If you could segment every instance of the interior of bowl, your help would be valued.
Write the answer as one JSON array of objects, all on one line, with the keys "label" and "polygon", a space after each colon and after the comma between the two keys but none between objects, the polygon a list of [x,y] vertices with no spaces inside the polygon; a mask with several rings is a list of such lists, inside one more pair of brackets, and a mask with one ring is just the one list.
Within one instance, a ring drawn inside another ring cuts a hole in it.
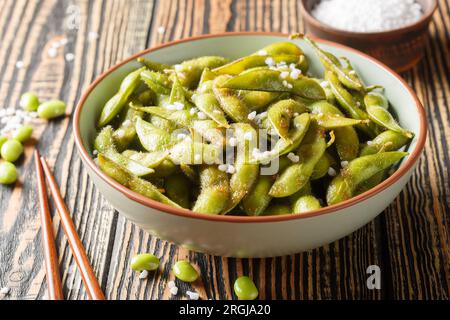
[{"label": "interior of bowl", "polygon": [[[171,64],[178,63],[183,60],[206,55],[220,55],[232,59],[248,55],[269,44],[280,41],[291,41],[302,47],[310,61],[310,72],[316,76],[322,76],[323,68],[319,60],[314,54],[310,46],[300,39],[288,40],[285,36],[277,35],[242,34],[213,37],[198,38],[190,41],[183,41],[164,46],[153,51],[143,53],[142,55],[156,61]],[[407,149],[412,153],[417,146],[418,137],[421,135],[420,118],[414,97],[402,81],[383,66],[374,62],[365,56],[354,50],[340,46],[336,46],[328,42],[319,42],[321,46],[338,57],[344,56],[350,59],[356,71],[360,74],[366,85],[381,84],[385,89],[385,94],[389,100],[396,115],[401,125],[417,134]],[[83,146],[91,155],[93,150],[92,146],[96,133],[96,123],[106,101],[114,95],[118,88],[122,79],[131,71],[141,66],[134,58],[113,67],[113,71],[109,70],[92,85],[86,94],[79,117],[78,125]]]}]

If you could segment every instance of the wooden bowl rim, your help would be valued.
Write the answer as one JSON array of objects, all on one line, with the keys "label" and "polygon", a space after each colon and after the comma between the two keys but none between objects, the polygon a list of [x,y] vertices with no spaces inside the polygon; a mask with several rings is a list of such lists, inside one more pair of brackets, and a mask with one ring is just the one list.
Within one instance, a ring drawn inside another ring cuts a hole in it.
[{"label": "wooden bowl rim", "polygon": [[342,36],[351,38],[366,39],[372,36],[386,36],[386,37],[399,35],[400,34],[417,30],[428,23],[431,19],[438,6],[437,0],[427,0],[432,2],[430,8],[421,18],[421,19],[414,23],[403,27],[390,30],[374,32],[357,32],[338,29],[330,25],[324,23],[315,18],[306,7],[306,1],[310,0],[301,0],[300,3],[301,7],[301,11],[306,21],[318,29],[322,30],[323,32],[337,36]]},{"label": "wooden bowl rim", "polygon": [[125,187],[108,176],[97,166],[84,146],[80,129],[80,119],[82,110],[88,97],[98,84],[111,73],[122,66],[139,57],[160,49],[182,43],[211,38],[216,38],[232,36],[250,36],[289,37],[289,34],[274,32],[227,32],[225,33],[200,35],[166,43],[141,51],[114,65],[98,77],[85,91],[75,109],[73,120],[73,132],[76,146],[84,162],[94,173],[98,177],[111,187],[131,200],[149,208],[159,210],[161,214],[169,214],[186,218],[209,221],[217,221],[231,223],[270,223],[304,219],[338,212],[343,213],[343,209],[360,203],[372,197],[396,183],[412,168],[418,160],[424,148],[427,134],[427,127],[425,109],[412,89],[401,76],[384,64],[372,57],[355,49],[334,42],[313,37],[315,41],[352,52],[370,61],[395,77],[414,100],[419,119],[419,129],[420,133],[417,137],[417,142],[413,151],[402,165],[391,176],[375,187],[357,196],[351,198],[343,202],[301,214],[288,213],[283,215],[271,216],[235,216],[200,214],[188,209],[173,207],[145,197]]}]

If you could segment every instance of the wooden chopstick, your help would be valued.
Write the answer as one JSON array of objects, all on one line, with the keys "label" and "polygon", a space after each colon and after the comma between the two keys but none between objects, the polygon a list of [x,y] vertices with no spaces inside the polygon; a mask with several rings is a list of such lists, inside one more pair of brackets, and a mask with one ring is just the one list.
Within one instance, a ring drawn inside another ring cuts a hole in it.
[{"label": "wooden chopstick", "polygon": [[58,185],[44,157],[40,157],[40,161],[49,184],[50,190],[60,217],[62,225],[66,235],[74,257],[79,269],[88,294],[89,298],[93,300],[105,300],[105,297],[97,280],[93,270],[90,264],[83,245],[78,235],[74,224],[71,218],[60,192]]},{"label": "wooden chopstick", "polygon": [[56,249],[52,225],[52,221],[48,204],[48,199],[44,176],[40,160],[39,152],[36,149],[34,153],[35,161],[35,168],[37,175],[40,210],[40,214],[42,234],[42,242],[44,251],[46,274],[48,289],[48,298],[51,300],[64,300],[60,274],[58,257]]}]

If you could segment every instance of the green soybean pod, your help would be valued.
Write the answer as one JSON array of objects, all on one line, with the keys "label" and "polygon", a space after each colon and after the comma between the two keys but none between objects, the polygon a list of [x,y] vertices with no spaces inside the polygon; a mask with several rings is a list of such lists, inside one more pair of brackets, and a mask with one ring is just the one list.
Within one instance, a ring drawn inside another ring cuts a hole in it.
[{"label": "green soybean pod", "polygon": [[285,203],[276,203],[268,206],[266,210],[261,214],[262,216],[277,215],[281,215],[290,214],[292,213],[292,209],[291,206]]},{"label": "green soybean pod", "polygon": [[152,254],[146,253],[142,254],[139,254],[133,257],[131,261],[131,266],[132,270],[138,271],[142,271],[146,270],[149,271],[153,271],[157,269],[160,263],[159,258]]},{"label": "green soybean pod", "polygon": [[45,119],[51,119],[59,117],[64,115],[65,114],[66,106],[65,102],[58,100],[53,100],[47,101],[39,105],[39,106],[37,110],[39,117]]},{"label": "green soybean pod", "polygon": [[189,262],[185,260],[181,260],[176,263],[175,264],[172,269],[174,273],[175,276],[182,281],[187,282],[194,282],[198,277],[199,276],[197,271],[196,270]]},{"label": "green soybean pod", "polygon": [[234,284],[234,291],[239,300],[255,300],[258,296],[259,293],[257,288],[253,281],[249,277],[245,276],[240,276],[242,277],[237,278]]},{"label": "green soybean pod", "polygon": [[27,111],[32,112],[37,110],[39,106],[39,100],[36,94],[32,92],[27,92],[23,94],[22,95],[20,99],[19,104],[23,109]]},{"label": "green soybean pod", "polygon": [[14,139],[10,139],[4,143],[1,148],[0,152],[3,159],[10,162],[14,162],[21,156],[23,152],[23,148],[22,144],[18,141]]},{"label": "green soybean pod", "polygon": [[0,163],[0,184],[10,184],[14,183],[17,179],[18,174],[15,165],[10,162],[5,161]]},{"label": "green soybean pod", "polygon": [[33,131],[33,127],[29,125],[25,125],[21,127],[14,133],[14,134],[13,138],[18,141],[23,143],[24,142],[25,142],[31,138]]},{"label": "green soybean pod", "polygon": [[253,188],[242,200],[242,207],[247,215],[254,216],[260,215],[268,206],[272,198],[269,194],[270,189],[274,181],[273,177],[268,175],[260,175]]}]

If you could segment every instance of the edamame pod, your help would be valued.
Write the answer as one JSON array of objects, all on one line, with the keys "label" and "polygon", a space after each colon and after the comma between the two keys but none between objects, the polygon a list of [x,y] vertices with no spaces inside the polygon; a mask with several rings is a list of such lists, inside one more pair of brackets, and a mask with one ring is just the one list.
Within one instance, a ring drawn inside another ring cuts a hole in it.
[{"label": "edamame pod", "polygon": [[350,161],[347,167],[343,168],[339,174],[332,180],[327,190],[327,202],[329,206],[346,200],[352,197],[357,187],[364,181],[381,171],[386,169],[396,163],[409,153],[393,151],[395,152],[383,152],[372,155],[363,156]]},{"label": "edamame pod", "polygon": [[168,198],[159,191],[151,182],[142,179],[134,175],[126,169],[108,158],[108,157],[102,154],[99,154],[98,159],[99,165],[102,171],[104,172],[113,179],[122,185],[137,193],[154,200],[177,208],[181,208],[180,206]]},{"label": "edamame pod", "polygon": [[144,148],[146,150],[150,152],[155,151],[162,150],[166,150],[171,144],[171,137],[169,133],[156,127],[150,123],[145,121],[140,118],[138,118],[135,125],[137,135],[141,144]]},{"label": "edamame pod", "polygon": [[165,95],[169,95],[171,91],[170,86],[171,88],[171,83],[169,77],[165,74],[153,71],[143,69],[140,73],[140,79],[157,95],[161,94]]},{"label": "edamame pod", "polygon": [[216,97],[219,102],[222,109],[233,121],[238,122],[249,122],[248,115],[250,112],[248,107],[237,95],[236,91],[229,89],[220,87],[225,82],[231,77],[223,75],[216,78],[213,83],[213,91]]},{"label": "edamame pod", "polygon": [[228,59],[218,56],[205,56],[182,62],[181,64],[174,66],[177,76],[183,86],[191,89],[195,87],[198,83],[200,79],[202,73],[205,68],[213,69],[221,66],[228,62]]},{"label": "edamame pod", "polygon": [[139,57],[138,56],[137,61],[144,65],[149,69],[153,71],[162,72],[164,72],[164,70],[171,69],[173,68],[170,65],[157,62],[154,61],[144,57]]},{"label": "edamame pod", "polygon": [[292,142],[289,137],[289,131],[291,120],[296,113],[298,115],[306,111],[306,107],[298,102],[291,99],[286,100],[282,100],[275,103],[268,108],[268,120],[277,133],[280,137],[288,142]]},{"label": "edamame pod", "polygon": [[204,166],[200,171],[200,182],[201,190],[199,195],[192,210],[196,212],[210,214],[220,214],[226,207],[228,203],[230,195],[230,191],[228,177],[226,173],[218,169],[217,166]]},{"label": "edamame pod", "polygon": [[322,87],[315,81],[304,76],[300,75],[295,79],[288,77],[284,79],[281,76],[281,71],[268,69],[260,69],[258,70],[253,70],[237,76],[228,80],[222,84],[222,88],[245,90],[253,90],[275,92],[288,92],[292,94],[298,95],[304,98],[315,100],[323,100],[327,98]]},{"label": "edamame pod", "polygon": [[190,198],[189,198],[191,186],[190,180],[186,176],[182,174],[176,174],[170,176],[165,179],[165,188],[167,196],[182,207],[186,208],[190,208]]},{"label": "edamame pod", "polygon": [[252,216],[257,216],[264,212],[268,206],[272,198],[269,194],[270,189],[273,185],[274,179],[272,176],[266,175],[260,175],[251,191],[242,199],[242,207],[246,214]]},{"label": "edamame pod", "polygon": [[122,81],[119,88],[118,92],[107,102],[103,108],[98,124],[99,127],[102,127],[109,123],[116,115],[118,115],[127,102],[130,96],[138,86],[140,84],[141,72],[146,69],[143,67],[132,72],[125,77]]},{"label": "edamame pod", "polygon": [[223,127],[228,128],[229,125],[225,116],[221,108],[219,103],[213,93],[205,93],[203,94],[196,94],[192,97],[193,101],[198,108],[207,115],[218,124]]}]

